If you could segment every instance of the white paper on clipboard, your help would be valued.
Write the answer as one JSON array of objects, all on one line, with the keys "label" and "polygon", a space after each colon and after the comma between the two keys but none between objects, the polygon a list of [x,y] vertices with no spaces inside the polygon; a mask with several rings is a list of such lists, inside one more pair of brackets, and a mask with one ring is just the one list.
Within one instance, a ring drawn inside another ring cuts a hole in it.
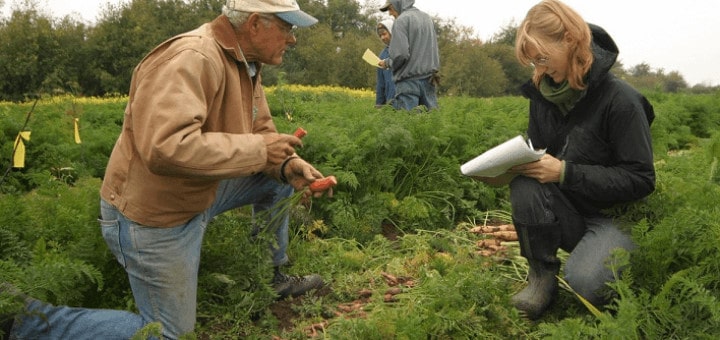
[{"label": "white paper on clipboard", "polygon": [[545,149],[535,150],[529,140],[526,141],[521,134],[494,147],[473,159],[467,162],[461,166],[461,171],[463,175],[470,176],[495,177],[502,174],[514,165],[522,164],[538,160],[545,154]]}]

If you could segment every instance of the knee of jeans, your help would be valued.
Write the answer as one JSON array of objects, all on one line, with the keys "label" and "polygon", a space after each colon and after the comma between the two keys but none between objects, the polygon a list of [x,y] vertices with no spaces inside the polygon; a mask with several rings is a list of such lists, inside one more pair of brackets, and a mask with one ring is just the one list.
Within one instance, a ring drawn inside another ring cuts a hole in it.
[{"label": "knee of jeans", "polygon": [[594,306],[600,307],[609,301],[614,291],[607,285],[613,281],[598,281],[582,279],[578,280],[572,277],[566,276],[565,279],[568,284],[576,294],[577,294]]},{"label": "knee of jeans", "polygon": [[566,271],[564,279],[572,289],[573,291],[589,301],[593,301],[597,300],[596,293],[600,291],[607,282],[597,280],[590,275],[579,273],[570,272]]},{"label": "knee of jeans", "polygon": [[281,202],[286,201],[289,197],[293,195],[295,189],[290,185],[277,182],[270,190],[268,195],[264,195],[257,201],[253,205],[255,211],[259,211],[268,209],[273,206]]},{"label": "knee of jeans", "polygon": [[601,285],[603,286],[595,287],[581,286],[575,287],[571,286],[575,292],[577,294],[591,304],[596,307],[600,307],[604,305],[608,300],[608,296],[611,292],[610,288],[605,285]]},{"label": "knee of jeans", "polygon": [[277,191],[277,196],[281,198],[285,198],[289,197],[294,193],[294,189],[291,185],[287,184],[281,184],[281,185]]},{"label": "knee of jeans", "polygon": [[609,288],[607,284],[614,281],[614,275],[611,269],[604,266],[600,266],[596,263],[574,263],[571,261],[566,265],[565,272],[565,280],[573,290],[587,300],[593,303],[602,301],[605,294]]}]

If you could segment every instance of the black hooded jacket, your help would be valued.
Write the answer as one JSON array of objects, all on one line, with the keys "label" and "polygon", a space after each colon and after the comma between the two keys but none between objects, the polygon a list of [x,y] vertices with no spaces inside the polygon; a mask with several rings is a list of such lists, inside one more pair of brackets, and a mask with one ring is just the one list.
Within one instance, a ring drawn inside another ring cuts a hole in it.
[{"label": "black hooded jacket", "polygon": [[527,134],[535,148],[546,148],[549,154],[566,162],[564,180],[558,185],[581,214],[594,215],[619,203],[635,201],[649,195],[655,189],[655,175],[650,127],[654,116],[653,108],[646,98],[628,84],[617,78],[609,71],[617,59],[618,49],[612,38],[600,27],[590,24],[593,40],[592,45],[594,62],[586,78],[587,87],[584,94],[567,115],[563,115],[558,107],[544,98],[531,81],[522,86],[522,92],[530,101],[530,110]]}]

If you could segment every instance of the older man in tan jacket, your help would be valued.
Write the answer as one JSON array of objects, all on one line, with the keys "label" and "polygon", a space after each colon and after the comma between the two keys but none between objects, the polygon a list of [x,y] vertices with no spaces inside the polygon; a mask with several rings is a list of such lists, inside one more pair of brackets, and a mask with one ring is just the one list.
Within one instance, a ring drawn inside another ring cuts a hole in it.
[{"label": "older man in tan jacket", "polygon": [[164,338],[175,338],[193,331],[195,325],[197,281],[202,241],[205,229],[213,217],[225,211],[252,204],[257,228],[270,228],[277,237],[272,260],[276,270],[273,282],[280,297],[303,294],[324,284],[318,275],[292,276],[282,274],[278,268],[287,262],[289,212],[282,207],[295,190],[301,190],[308,196],[332,195],[332,188],[325,192],[310,192],[306,186],[324,176],[310,164],[296,155],[295,148],[303,142],[293,135],[278,133],[271,117],[261,82],[262,64],[280,65],[287,47],[296,44],[293,28],[314,25],[318,20],[302,11],[294,0],[228,0],[222,15],[192,31],[168,39],[148,54],[134,70],[122,131],[112,152],[101,189],[101,217],[102,233],[111,251],[128,273],[139,315],[123,311],[79,309],[53,306],[28,297],[26,309],[32,314],[17,317],[10,335],[22,338],[89,338],[98,339],[127,338],[146,323],[160,321]]}]

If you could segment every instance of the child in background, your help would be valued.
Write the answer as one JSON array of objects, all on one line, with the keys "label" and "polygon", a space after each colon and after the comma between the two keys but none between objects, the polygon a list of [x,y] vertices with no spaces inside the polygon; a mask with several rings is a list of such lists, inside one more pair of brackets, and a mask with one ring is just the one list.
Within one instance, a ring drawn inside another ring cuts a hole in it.
[{"label": "child in background", "polygon": [[[395,85],[392,78],[392,70],[388,69],[378,68],[377,73],[376,96],[375,107],[380,108],[384,105],[389,104],[395,96]],[[389,47],[393,23],[393,19],[389,18],[384,20],[378,24],[376,30],[379,37],[385,46],[378,57],[383,60],[389,57]]]}]

